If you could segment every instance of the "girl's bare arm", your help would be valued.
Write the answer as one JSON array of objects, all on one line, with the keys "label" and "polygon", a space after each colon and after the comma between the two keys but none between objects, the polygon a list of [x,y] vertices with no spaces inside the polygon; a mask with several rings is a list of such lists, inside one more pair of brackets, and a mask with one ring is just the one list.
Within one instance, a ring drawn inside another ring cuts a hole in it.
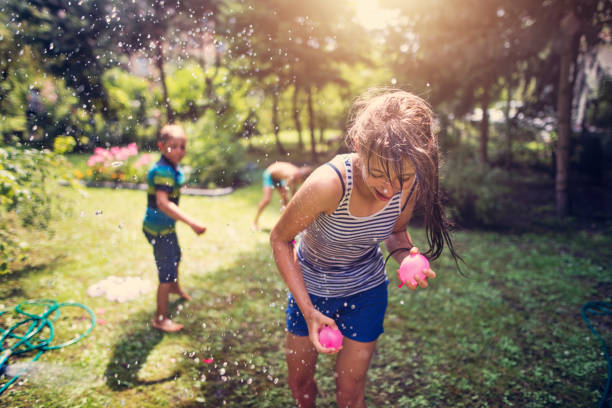
[{"label": "girl's bare arm", "polygon": [[336,209],[342,194],[342,189],[340,181],[334,171],[329,166],[322,166],[316,170],[298,191],[289,203],[271,232],[270,240],[276,264],[282,277],[293,296],[306,320],[309,329],[310,339],[319,352],[330,353],[332,349],[325,349],[319,343],[317,334],[320,327],[325,324],[337,329],[333,320],[323,315],[314,308],[308,294],[299,264],[295,258],[291,243],[299,233],[305,229],[322,213],[331,213]]}]

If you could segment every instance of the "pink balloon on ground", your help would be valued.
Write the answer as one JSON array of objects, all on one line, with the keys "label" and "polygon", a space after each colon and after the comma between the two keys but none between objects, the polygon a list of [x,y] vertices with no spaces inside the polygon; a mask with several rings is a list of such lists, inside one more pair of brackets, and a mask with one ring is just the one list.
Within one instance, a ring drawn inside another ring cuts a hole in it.
[{"label": "pink balloon on ground", "polygon": [[332,329],[331,327],[325,326],[319,332],[319,341],[323,347],[328,348],[338,349],[342,346],[343,334],[338,330]]},{"label": "pink balloon on ground", "polygon": [[397,287],[401,287],[407,282],[414,286],[417,285],[416,276],[418,276],[423,279],[426,279],[426,275],[422,271],[429,268],[429,262],[426,257],[418,253],[413,253],[406,257],[402,262],[398,271],[398,276],[401,282]]}]

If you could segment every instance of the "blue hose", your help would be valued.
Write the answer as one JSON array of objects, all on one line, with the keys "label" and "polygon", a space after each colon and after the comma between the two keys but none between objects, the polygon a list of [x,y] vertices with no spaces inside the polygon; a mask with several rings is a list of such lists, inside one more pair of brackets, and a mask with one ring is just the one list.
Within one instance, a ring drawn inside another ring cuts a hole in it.
[{"label": "blue hose", "polygon": [[[76,302],[65,302],[59,303],[53,300],[45,299],[41,300],[29,300],[19,304],[14,308],[15,312],[27,317],[5,330],[0,327],[0,367],[0,374],[4,372],[5,365],[9,357],[33,351],[38,351],[33,358],[32,362],[36,361],[47,351],[66,347],[79,341],[91,333],[96,323],[95,315],[87,306]],[[53,324],[60,316],[60,308],[70,306],[78,307],[85,310],[91,316],[91,326],[84,332],[74,338],[58,345],[51,345],[55,334]],[[44,311],[40,314],[33,314],[25,311],[24,306],[44,306]],[[16,375],[0,388],[0,395],[25,372],[25,369]],[[17,334],[16,330],[23,326],[28,326],[24,335]],[[13,344],[6,348],[2,347],[9,339]],[[48,337],[44,338],[42,334],[44,329],[48,329]],[[8,311],[0,311],[0,316]]]},{"label": "blue hose", "polygon": [[[600,342],[607,363],[608,375],[607,381],[601,398],[598,404],[598,408],[603,408],[607,397],[609,393],[612,380],[612,364],[608,350],[604,341],[592,325],[587,315],[589,313],[596,315],[612,315],[612,303],[608,302],[603,302],[591,301],[584,304],[581,309],[582,316],[587,325],[590,330]],[[612,400],[608,406],[612,408]]]}]

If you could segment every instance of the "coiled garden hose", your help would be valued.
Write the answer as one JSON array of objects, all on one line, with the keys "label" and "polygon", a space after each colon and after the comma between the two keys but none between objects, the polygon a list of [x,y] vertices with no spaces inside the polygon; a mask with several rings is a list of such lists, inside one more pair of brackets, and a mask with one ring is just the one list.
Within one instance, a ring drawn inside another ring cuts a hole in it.
[{"label": "coiled garden hose", "polygon": [[[4,372],[6,363],[10,357],[34,351],[38,351],[31,362],[37,361],[46,351],[59,349],[74,344],[88,335],[95,328],[96,318],[91,309],[81,303],[73,302],[65,302],[59,303],[55,300],[44,299],[40,300],[28,300],[17,305],[14,309],[15,313],[25,316],[23,320],[17,322],[7,329],[0,328],[1,335],[0,340],[0,375]],[[55,335],[53,324],[59,319],[61,307],[76,307],[84,309],[91,316],[91,324],[89,328],[78,336],[61,344],[51,345]],[[0,388],[0,395],[27,370],[24,369],[12,378]],[[28,313],[23,309],[28,306],[37,306],[45,308],[41,314]],[[48,337],[44,339],[43,334],[44,329],[48,329]],[[17,329],[27,326],[25,333]],[[8,312],[8,310],[0,311],[0,316]],[[11,346],[4,347],[5,343]]]},{"label": "coiled garden hose", "polygon": [[[612,315],[612,303],[608,302],[591,301],[584,304],[581,309],[581,314],[589,329],[599,341],[607,363],[608,375],[607,381],[601,398],[598,404],[598,408],[603,408],[607,397],[610,391],[610,387],[612,380],[612,364],[608,350],[604,341],[591,323],[587,315],[589,313],[595,315]],[[608,406],[612,408],[612,400]]]}]

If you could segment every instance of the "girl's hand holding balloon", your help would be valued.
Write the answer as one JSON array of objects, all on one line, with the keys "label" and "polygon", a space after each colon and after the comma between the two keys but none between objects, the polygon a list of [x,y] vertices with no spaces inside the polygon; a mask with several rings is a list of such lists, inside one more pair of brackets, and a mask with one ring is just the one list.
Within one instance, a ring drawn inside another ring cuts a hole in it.
[{"label": "girl's hand holding balloon", "polygon": [[325,347],[339,350],[342,346],[343,336],[341,332],[337,329],[333,329],[328,326],[324,326],[319,333],[319,342]]},{"label": "girl's hand holding balloon", "polygon": [[424,256],[420,254],[418,248],[414,247],[410,250],[410,255],[404,258],[397,272],[398,273],[398,277],[401,282],[397,287],[402,287],[405,283],[411,290],[415,290],[417,287],[426,288],[428,287],[428,278],[432,279],[436,277],[435,272],[430,268],[429,261]]},{"label": "girl's hand holding balloon", "polygon": [[[322,314],[322,313],[315,309],[306,320],[309,332],[309,338],[319,353],[330,354],[335,354],[342,349],[341,340],[339,347],[334,347],[338,345],[337,333],[340,333],[334,320]],[[323,338],[319,337],[323,332]]]}]

